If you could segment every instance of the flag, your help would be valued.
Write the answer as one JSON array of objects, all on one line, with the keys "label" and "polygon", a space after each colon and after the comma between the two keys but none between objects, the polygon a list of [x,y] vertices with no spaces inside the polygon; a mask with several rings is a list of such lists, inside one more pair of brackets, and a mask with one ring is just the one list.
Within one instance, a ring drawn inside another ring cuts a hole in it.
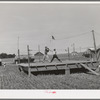
[{"label": "flag", "polygon": [[55,40],[54,36],[52,36],[52,39]]}]

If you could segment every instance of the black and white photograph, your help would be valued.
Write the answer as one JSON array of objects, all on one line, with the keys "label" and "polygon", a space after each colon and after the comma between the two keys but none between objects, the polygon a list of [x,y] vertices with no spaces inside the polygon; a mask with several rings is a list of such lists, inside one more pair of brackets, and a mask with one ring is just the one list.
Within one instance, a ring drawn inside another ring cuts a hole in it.
[{"label": "black and white photograph", "polygon": [[45,90],[45,94],[56,94],[56,90],[99,90],[100,88],[100,3],[97,4],[93,3],[36,3],[1,3],[0,1],[0,90]]}]

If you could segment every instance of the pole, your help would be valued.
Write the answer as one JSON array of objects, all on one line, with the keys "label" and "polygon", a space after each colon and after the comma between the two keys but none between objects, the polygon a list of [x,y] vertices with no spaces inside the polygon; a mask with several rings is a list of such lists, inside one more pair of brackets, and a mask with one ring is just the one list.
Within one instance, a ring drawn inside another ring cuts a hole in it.
[{"label": "pole", "polygon": [[18,64],[20,64],[20,50],[18,48]]},{"label": "pole", "polygon": [[40,45],[38,45],[38,49],[39,55],[39,63],[40,61]]},{"label": "pole", "polygon": [[18,64],[20,64],[20,55],[19,44],[19,36],[18,38]]},{"label": "pole", "polygon": [[75,52],[75,44],[73,42],[73,52]]},{"label": "pole", "polygon": [[96,49],[97,51],[96,47],[96,44],[95,39],[94,30],[92,30],[93,39],[95,52],[96,60],[97,62],[97,54]]},{"label": "pole", "polygon": [[75,54],[75,44],[73,43],[72,47],[73,45],[73,58],[75,56],[74,52]]},{"label": "pole", "polygon": [[68,58],[70,61],[70,56],[69,47],[68,48]]},{"label": "pole", "polygon": [[19,50],[19,35],[18,37],[18,44],[17,45]]},{"label": "pole", "polygon": [[27,45],[28,57],[28,76],[30,77],[31,74],[30,69],[30,55],[29,50],[30,52],[29,47],[29,45]]}]

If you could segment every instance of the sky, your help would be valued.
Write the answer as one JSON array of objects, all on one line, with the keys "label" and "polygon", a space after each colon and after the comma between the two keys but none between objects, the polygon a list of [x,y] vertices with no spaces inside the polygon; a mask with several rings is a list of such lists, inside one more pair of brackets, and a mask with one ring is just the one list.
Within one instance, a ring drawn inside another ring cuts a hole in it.
[{"label": "sky", "polygon": [[[19,38],[19,45],[20,53],[23,54],[27,54],[27,45],[29,45],[32,54],[36,53],[38,50],[39,45],[40,47],[40,51],[44,53],[44,47],[47,46],[52,50],[55,48],[57,49],[58,53],[64,52],[66,53],[65,48],[66,50],[69,46],[70,52],[72,52],[73,48],[72,44],[74,43],[75,45],[75,50],[79,52],[80,51],[84,51],[89,47],[93,47],[93,41],[92,32],[90,31],[94,30],[96,41],[96,45],[99,46],[100,44],[100,4],[53,4],[45,3],[47,4],[39,3],[36,4],[32,3],[28,3],[24,4],[20,3],[12,3],[14,4],[6,3],[0,3],[0,53],[4,52],[7,53],[13,53],[17,54],[18,44],[18,36]],[[53,35],[55,38],[55,40],[52,40],[51,36]]]}]

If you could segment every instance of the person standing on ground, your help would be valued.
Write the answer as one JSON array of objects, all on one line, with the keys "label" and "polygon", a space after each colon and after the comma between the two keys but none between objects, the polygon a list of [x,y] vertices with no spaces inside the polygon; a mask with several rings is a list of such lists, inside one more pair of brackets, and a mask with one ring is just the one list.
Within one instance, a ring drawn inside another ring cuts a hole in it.
[{"label": "person standing on ground", "polygon": [[56,58],[58,61],[63,62],[58,58],[57,53],[55,48],[53,51],[53,59],[52,57],[51,62]]},{"label": "person standing on ground", "polygon": [[4,61],[3,65],[5,69],[6,66],[6,63]]},{"label": "person standing on ground", "polygon": [[45,45],[44,57],[43,58],[43,62],[46,60],[50,62],[48,54],[49,50],[50,49],[46,46]]}]

